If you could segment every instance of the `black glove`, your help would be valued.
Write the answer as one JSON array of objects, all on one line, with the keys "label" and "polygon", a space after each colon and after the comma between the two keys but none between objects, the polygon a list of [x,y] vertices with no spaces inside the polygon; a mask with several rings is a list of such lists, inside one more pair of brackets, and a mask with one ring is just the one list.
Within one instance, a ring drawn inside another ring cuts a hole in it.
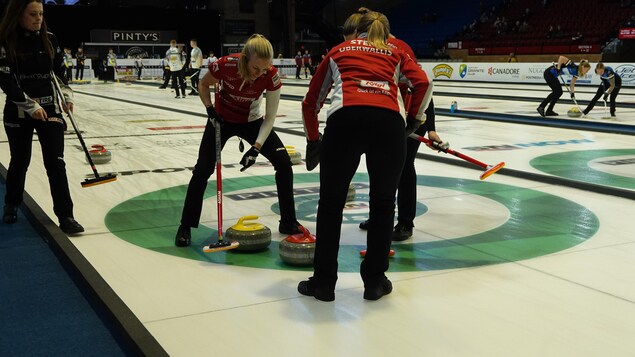
[{"label": "black glove", "polygon": [[411,117],[406,118],[406,123],[405,134],[406,138],[411,134],[415,132],[421,125],[422,123],[421,121]]},{"label": "black glove", "polygon": [[575,93],[573,92],[570,93],[571,98],[575,100]]},{"label": "black glove", "polygon": [[208,117],[211,121],[215,120],[222,125],[223,124],[223,120],[216,112],[213,105],[206,107],[206,110]]},{"label": "black glove", "polygon": [[241,172],[252,166],[256,161],[257,158],[259,154],[259,150],[256,147],[252,146],[243,156],[240,162],[240,164],[244,166],[240,169]]},{"label": "black glove", "polygon": [[307,141],[306,152],[306,166],[308,171],[312,171],[320,162],[320,153],[322,136],[321,133],[317,141]]},{"label": "black glove", "polygon": [[606,91],[603,96],[603,99],[605,102],[608,101],[609,95],[608,91],[607,93]]}]

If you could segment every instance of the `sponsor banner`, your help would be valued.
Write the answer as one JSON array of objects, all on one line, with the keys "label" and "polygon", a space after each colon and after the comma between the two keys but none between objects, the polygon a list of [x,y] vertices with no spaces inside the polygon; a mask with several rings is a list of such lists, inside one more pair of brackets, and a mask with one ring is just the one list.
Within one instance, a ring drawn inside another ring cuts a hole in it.
[{"label": "sponsor banner", "polygon": [[[469,62],[465,63],[459,62],[419,62],[420,65],[433,80],[481,81],[520,83],[545,83],[543,75],[545,71],[552,63],[501,63]],[[635,86],[635,64],[627,63],[605,63],[605,65],[613,68],[622,78],[624,86]],[[582,84],[599,85],[601,81],[594,71],[596,63],[591,63],[591,69],[585,76],[578,79],[577,83]],[[569,75],[564,75],[563,78],[568,83],[573,78]]]},{"label": "sponsor banner", "polygon": [[635,28],[620,28],[618,37],[620,40],[627,39],[635,39]]}]

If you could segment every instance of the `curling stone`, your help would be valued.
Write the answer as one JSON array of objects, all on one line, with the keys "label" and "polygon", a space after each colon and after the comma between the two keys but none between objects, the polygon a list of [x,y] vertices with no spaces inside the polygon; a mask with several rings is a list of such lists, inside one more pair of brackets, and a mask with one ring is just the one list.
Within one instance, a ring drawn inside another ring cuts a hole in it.
[{"label": "curling stone", "polygon": [[300,225],[300,229],[304,232],[289,236],[280,242],[279,247],[279,254],[283,262],[292,265],[311,265],[313,262],[315,251],[315,245],[316,237],[310,233],[307,229]]},{"label": "curling stone", "polygon": [[285,146],[286,149],[290,157],[292,165],[302,164],[301,163],[302,158],[300,152],[297,152],[294,146]]},{"label": "curling stone", "polygon": [[103,145],[93,145],[91,150],[89,150],[89,153],[90,157],[94,164],[104,164],[110,162],[112,158],[112,155],[110,151],[106,149]]},{"label": "curling stone", "polygon": [[569,117],[573,117],[578,118],[576,117],[581,117],[583,113],[580,111],[578,107],[574,106],[567,112],[567,114]]},{"label": "curling stone", "polygon": [[355,187],[351,184],[349,184],[346,200],[346,202],[352,201],[355,199],[356,195],[356,191]]},{"label": "curling stone", "polygon": [[245,223],[245,221],[258,219],[258,216],[244,216],[239,218],[238,222],[226,231],[225,235],[229,241],[235,241],[239,243],[239,247],[235,249],[238,251],[258,251],[266,249],[271,242],[271,231],[268,227],[256,222],[249,222]]}]

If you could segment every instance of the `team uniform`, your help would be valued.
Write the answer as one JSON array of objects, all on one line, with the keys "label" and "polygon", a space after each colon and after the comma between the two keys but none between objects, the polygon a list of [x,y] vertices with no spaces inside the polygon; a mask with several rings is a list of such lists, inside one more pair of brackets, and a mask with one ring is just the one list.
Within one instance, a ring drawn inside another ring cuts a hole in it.
[{"label": "team uniform", "polygon": [[620,76],[613,71],[612,67],[606,66],[604,69],[604,73],[600,76],[601,82],[595,95],[590,102],[587,107],[583,112],[585,115],[589,113],[595,105],[601,96],[605,95],[610,88],[613,88],[608,96],[610,99],[610,115],[615,118],[616,104],[616,98],[619,93],[622,85],[622,80]]},{"label": "team uniform", "polygon": [[540,104],[539,108],[546,108],[545,116],[558,115],[553,110],[556,103],[563,93],[562,88],[562,84],[558,78],[563,75],[569,75],[574,78],[578,78],[578,66],[571,61],[570,60],[568,65],[564,63],[559,70],[556,68],[555,64],[547,68],[543,73],[543,77],[551,89],[552,91]]},{"label": "team uniform", "polygon": [[186,95],[185,90],[186,86],[185,81],[183,70],[185,65],[185,59],[182,52],[178,48],[174,47],[170,47],[166,52],[165,56],[170,69],[170,75],[172,82],[172,88],[175,90],[176,94],[175,98],[179,98],[179,87],[181,91],[181,97],[185,98]]},{"label": "team uniform", "polygon": [[105,82],[110,79],[110,80],[114,81],[115,79],[116,65],[116,54],[112,53],[108,53],[106,59],[106,77],[104,81]]},{"label": "team uniform", "polygon": [[71,82],[72,81],[73,63],[72,58],[73,60],[72,54],[69,52],[65,52],[64,55],[65,76],[67,82]]},{"label": "team uniform", "polygon": [[[16,207],[22,204],[27,170],[31,161],[33,133],[37,132],[53,200],[53,210],[65,230],[64,221],[73,217],[73,204],[68,186],[64,156],[64,133],[66,125],[56,91],[52,81],[51,73],[55,74],[59,79],[63,94],[67,102],[73,103],[72,92],[65,77],[64,54],[60,49],[56,37],[52,34],[48,34],[55,56],[52,61],[45,49],[39,31],[32,32],[23,30],[18,36],[16,51],[19,63],[9,61],[3,45],[0,49],[0,86],[7,95],[3,113],[4,126],[8,138],[11,157],[6,179],[5,205]],[[46,110],[48,120],[37,120],[31,116],[39,109]]]},{"label": "team uniform", "polygon": [[311,55],[308,53],[304,53],[306,54],[302,55],[302,64],[304,68],[305,76],[307,79],[310,72],[312,75],[311,65]]},{"label": "team uniform", "polygon": [[301,54],[297,54],[294,58],[295,59],[296,67],[296,79],[301,79],[300,76],[300,72],[302,67],[303,57]]},{"label": "team uniform", "polygon": [[[314,260],[314,274],[308,284],[314,289],[322,289],[333,294],[337,278],[337,257],[341,232],[342,214],[350,182],[357,169],[362,154],[366,155],[366,164],[371,183],[370,192],[370,224],[367,237],[367,253],[361,265],[361,274],[365,287],[377,286],[387,280],[384,274],[387,269],[395,205],[395,195],[405,158],[406,144],[404,115],[406,110],[399,98],[398,82],[409,82],[413,88],[411,101],[407,110],[410,119],[421,120],[431,96],[432,85],[418,64],[402,51],[398,49],[383,50],[372,47],[361,34],[359,38],[343,42],[329,52],[316,70],[302,104],[302,110],[307,140],[312,143],[319,139],[318,114],[332,86],[331,104],[327,112],[327,123],[322,140],[320,152],[320,195],[317,214],[316,245]],[[303,281],[298,287],[301,293],[303,288]]]},{"label": "team uniform", "polygon": [[190,95],[194,95],[198,94],[197,91],[200,73],[201,66],[203,59],[202,50],[198,47],[194,47],[190,52],[190,69],[191,67],[190,77],[192,88]]},{"label": "team uniform", "polygon": [[76,60],[76,64],[75,79],[78,80],[83,80],[84,66],[86,58],[86,55],[82,52],[78,51],[75,56]]},{"label": "team uniform", "polygon": [[[290,158],[281,140],[272,129],[276,114],[262,116],[260,109],[264,90],[269,94],[280,90],[282,85],[277,69],[272,66],[265,75],[259,77],[252,83],[243,80],[238,73],[239,53],[223,57],[209,65],[208,69],[219,82],[220,91],[216,93],[214,107],[219,116],[224,120],[221,135],[221,148],[232,136],[238,136],[251,144],[261,143],[260,153],[271,162],[274,168],[281,218],[281,225],[297,224],[293,193],[293,175]],[[213,123],[208,120],[199,149],[199,156],[188,187],[180,225],[187,227],[197,227],[200,219],[204,192],[209,178],[215,170],[215,131]]]}]

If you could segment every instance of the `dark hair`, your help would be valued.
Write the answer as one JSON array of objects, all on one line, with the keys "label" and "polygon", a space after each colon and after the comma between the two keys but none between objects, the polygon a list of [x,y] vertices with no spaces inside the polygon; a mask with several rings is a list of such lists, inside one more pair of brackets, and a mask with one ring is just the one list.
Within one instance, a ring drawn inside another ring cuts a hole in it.
[{"label": "dark hair", "polygon": [[[17,60],[17,55],[16,50],[19,33],[21,30],[19,22],[28,5],[35,2],[44,5],[43,0],[11,0],[5,10],[4,15],[0,23],[0,44],[5,48],[9,61],[13,62]],[[42,40],[43,46],[48,55],[53,59],[54,53],[48,34],[48,31],[46,23],[43,19],[39,34]]]}]

